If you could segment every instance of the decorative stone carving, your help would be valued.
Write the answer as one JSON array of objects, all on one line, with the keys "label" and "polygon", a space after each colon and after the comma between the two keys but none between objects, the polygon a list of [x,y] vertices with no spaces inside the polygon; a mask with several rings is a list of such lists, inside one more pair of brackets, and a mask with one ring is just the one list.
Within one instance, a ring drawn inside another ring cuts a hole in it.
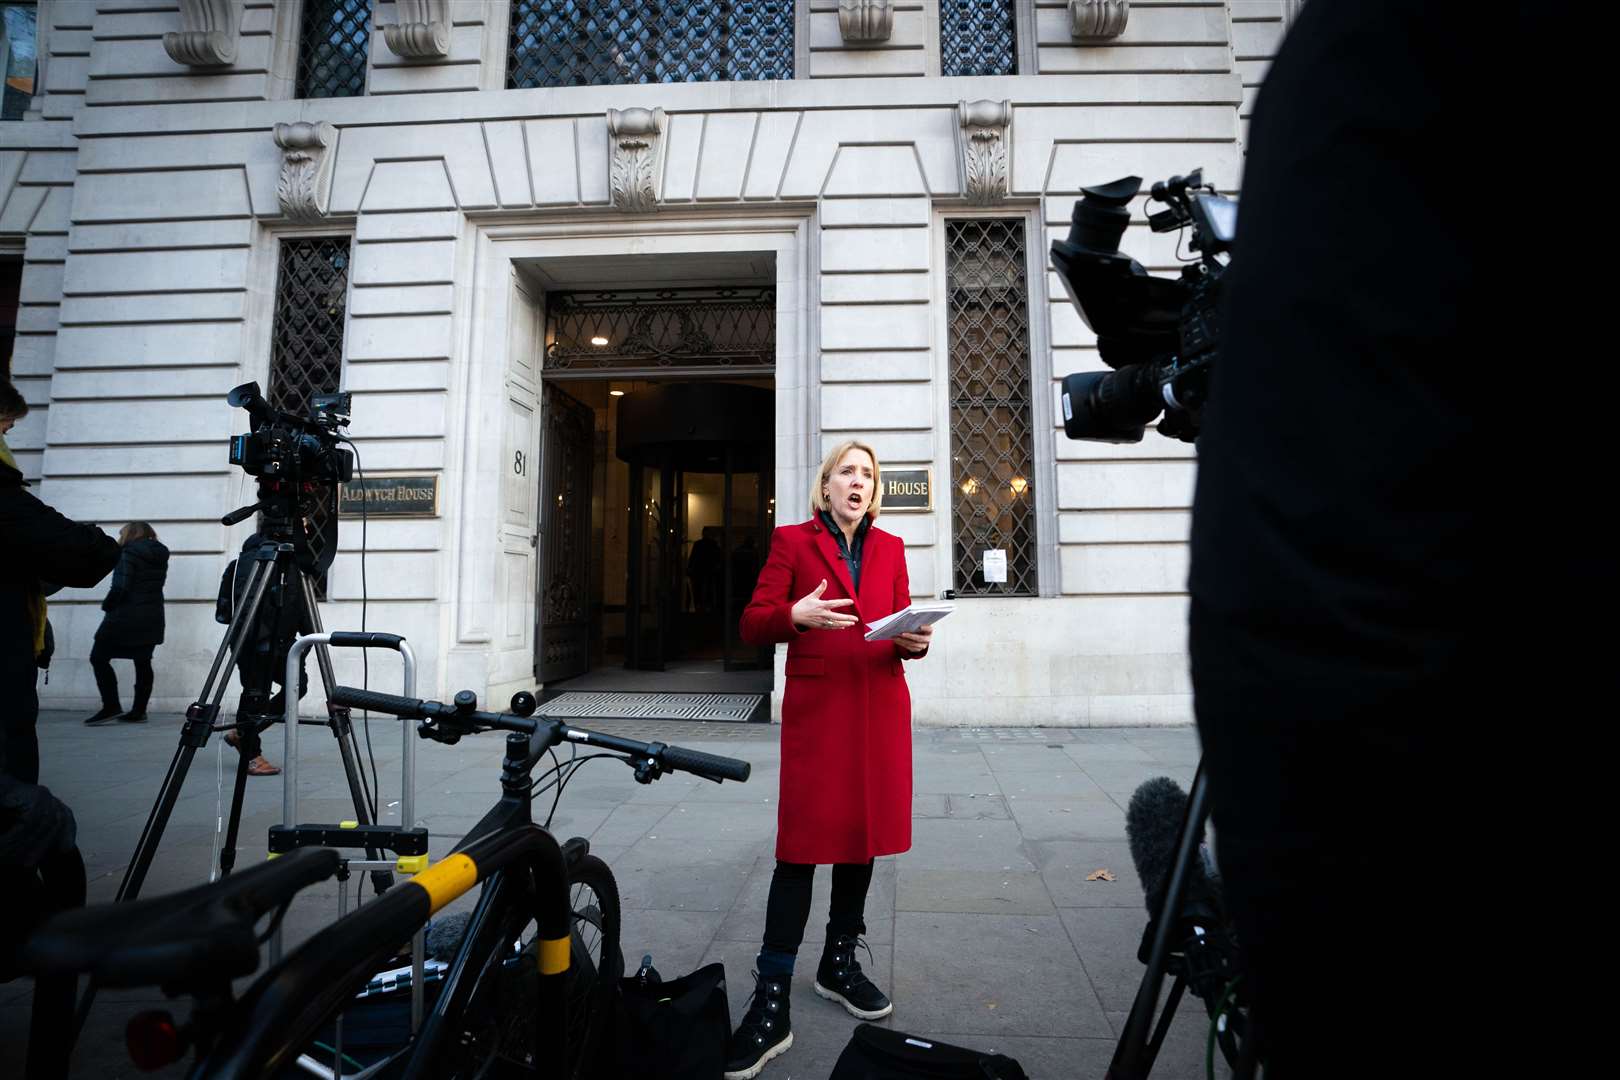
[{"label": "decorative stone carving", "polygon": [[166,52],[176,63],[198,67],[215,67],[233,65],[238,55],[241,6],[234,0],[180,0],[181,31],[164,33],[163,44]]},{"label": "decorative stone carving", "polygon": [[434,59],[447,57],[449,53],[451,25],[448,9],[448,0],[396,0],[397,23],[383,26],[383,34],[389,49],[402,58],[417,59]]},{"label": "decorative stone carving", "polygon": [[839,0],[838,20],[842,39],[846,44],[862,45],[887,41],[892,33],[894,13],[892,0]]},{"label": "decorative stone carving", "polygon": [[608,109],[607,120],[610,142],[609,184],[613,205],[627,212],[648,212],[656,209],[658,202],[658,182],[661,171],[665,114],[662,108],[649,109],[633,108],[625,110]]},{"label": "decorative stone carving", "polygon": [[337,129],[330,121],[279,123],[274,126],[274,141],[283,151],[283,160],[276,195],[281,208],[288,219],[302,223],[318,222],[325,217],[327,193],[335,159],[331,150],[337,139]]},{"label": "decorative stone carving", "polygon": [[1129,0],[1069,0],[1068,5],[1071,27],[1071,37],[1081,41],[1099,41],[1118,37],[1126,28],[1129,12]]},{"label": "decorative stone carving", "polygon": [[1008,142],[1012,111],[1010,101],[979,100],[973,102],[959,101],[960,141],[964,182],[964,193],[969,202],[979,205],[987,205],[1005,197],[1009,189],[1009,167]]}]

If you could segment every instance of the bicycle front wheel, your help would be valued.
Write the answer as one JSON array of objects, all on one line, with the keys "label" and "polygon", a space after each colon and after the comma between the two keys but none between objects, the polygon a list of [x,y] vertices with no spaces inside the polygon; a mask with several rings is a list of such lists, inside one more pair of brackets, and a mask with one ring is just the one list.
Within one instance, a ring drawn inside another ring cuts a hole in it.
[{"label": "bicycle front wheel", "polygon": [[607,865],[596,856],[586,855],[569,867],[570,902],[573,915],[572,946],[569,985],[568,1050],[569,1076],[576,1077],[588,1074],[600,1047],[614,982],[622,975],[623,963],[620,947],[620,901],[617,885]]}]

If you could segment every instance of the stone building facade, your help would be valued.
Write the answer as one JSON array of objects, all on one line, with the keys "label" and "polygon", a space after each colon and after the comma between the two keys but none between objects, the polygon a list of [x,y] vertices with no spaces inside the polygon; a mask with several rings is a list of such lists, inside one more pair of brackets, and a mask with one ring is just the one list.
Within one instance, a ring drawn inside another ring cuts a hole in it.
[{"label": "stone building facade", "polygon": [[[488,696],[534,685],[546,641],[546,586],[557,586],[544,434],[549,386],[572,393],[553,359],[561,294],[753,289],[772,306],[774,353],[737,373],[775,404],[758,504],[783,524],[803,519],[809,478],[825,447],[852,436],[871,441],[887,469],[931,478],[931,506],[882,518],[905,541],[914,596],[960,596],[931,659],[910,672],[919,723],[1167,724],[1191,718],[1184,644],[1186,541],[1195,464],[1191,447],[1153,434],[1132,446],[1068,442],[1061,431],[1055,381],[1099,364],[1093,341],[1045,263],[1081,187],[1133,173],[1151,180],[1199,167],[1225,191],[1239,187],[1244,117],[1296,0],[1006,0],[804,0],[732,4],[708,38],[703,3],[654,18],[632,3],[448,0],[43,0],[32,11],[37,59],[30,109],[0,125],[0,256],[20,268],[11,374],[33,408],[10,441],[40,495],[66,514],[108,527],[148,519],[173,551],[155,705],[180,708],[196,694],[220,636],[212,614],[219,573],[252,526],[219,524],[221,513],[254,500],[252,480],[226,462],[226,441],[246,423],[223,395],[248,379],[273,386],[290,338],[324,332],[367,476],[437,478],[433,514],[367,520],[364,584],[359,519],[346,516],[322,614],[331,629],[367,626],[404,633],[416,646],[424,695],[471,687]],[[52,598],[58,649],[44,706],[85,706],[95,695],[87,663],[104,587]],[[630,508],[622,470],[598,470],[593,523],[582,527],[585,605],[610,610],[635,556],[603,556]],[[623,396],[681,379],[674,370],[598,370],[597,455]],[[1148,232],[1140,203],[1123,247],[1157,273],[1177,266],[1176,238]],[[330,239],[322,278],[289,295],[289,254]],[[981,303],[962,282],[991,264],[1008,276],[1001,296]],[[1011,583],[985,572],[983,550],[1010,550]],[[398,661],[371,663],[371,686],[396,686]],[[333,312],[334,326],[304,326],[307,311]],[[991,371],[973,369],[972,350],[992,349]],[[358,661],[343,656],[339,678],[359,680]],[[571,52],[536,39],[571,34]]]}]

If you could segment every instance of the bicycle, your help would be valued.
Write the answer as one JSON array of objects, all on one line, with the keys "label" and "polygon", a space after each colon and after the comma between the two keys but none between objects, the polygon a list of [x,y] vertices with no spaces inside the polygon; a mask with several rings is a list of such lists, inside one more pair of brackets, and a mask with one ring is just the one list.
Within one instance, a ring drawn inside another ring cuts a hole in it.
[{"label": "bicycle", "polygon": [[[322,1077],[485,1077],[511,1073],[572,1076],[583,1068],[599,1030],[601,991],[620,975],[618,894],[611,873],[582,837],[561,844],[531,817],[534,796],[555,787],[548,826],[567,784],[584,762],[604,757],[630,764],[639,783],[650,783],[669,771],[685,771],[717,782],[748,779],[750,763],[675,746],[625,739],[533,716],[533,695],[515,695],[510,713],[479,712],[475,695],[464,690],[449,704],[336,686],[332,703],[419,720],[419,735],[450,745],[477,731],[507,731],[499,800],[448,856],[324,928],[263,973],[238,999],[230,981],[258,969],[258,946],[272,934],[296,892],[341,872],[342,858],[311,834],[308,845],[217,882],[165,897],[92,907],[58,916],[29,939],[23,962],[35,975],[89,975],[99,986],[156,986],[195,1002],[190,1022],[182,1028],[166,1013],[146,1013],[132,1020],[128,1036],[132,1056],[145,1069],[170,1064],[195,1050],[192,1078],[259,1077],[294,1070]],[[477,885],[484,886],[421,1027],[396,1049],[371,1064],[346,1058],[340,1045],[315,1045],[318,1032],[340,1014],[433,915]],[[530,773],[550,753],[555,765],[534,780]],[[565,760],[554,752],[565,743],[575,749]],[[268,914],[271,926],[260,935],[255,924]]]}]

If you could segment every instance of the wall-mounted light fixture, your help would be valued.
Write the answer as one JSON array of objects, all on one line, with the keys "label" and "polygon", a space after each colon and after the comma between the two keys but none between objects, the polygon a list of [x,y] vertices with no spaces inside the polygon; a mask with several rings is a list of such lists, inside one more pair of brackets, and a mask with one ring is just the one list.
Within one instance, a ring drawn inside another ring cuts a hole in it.
[{"label": "wall-mounted light fixture", "polygon": [[607,337],[600,335],[595,335],[590,339],[590,343],[594,346],[601,347],[609,345],[610,343]]}]

